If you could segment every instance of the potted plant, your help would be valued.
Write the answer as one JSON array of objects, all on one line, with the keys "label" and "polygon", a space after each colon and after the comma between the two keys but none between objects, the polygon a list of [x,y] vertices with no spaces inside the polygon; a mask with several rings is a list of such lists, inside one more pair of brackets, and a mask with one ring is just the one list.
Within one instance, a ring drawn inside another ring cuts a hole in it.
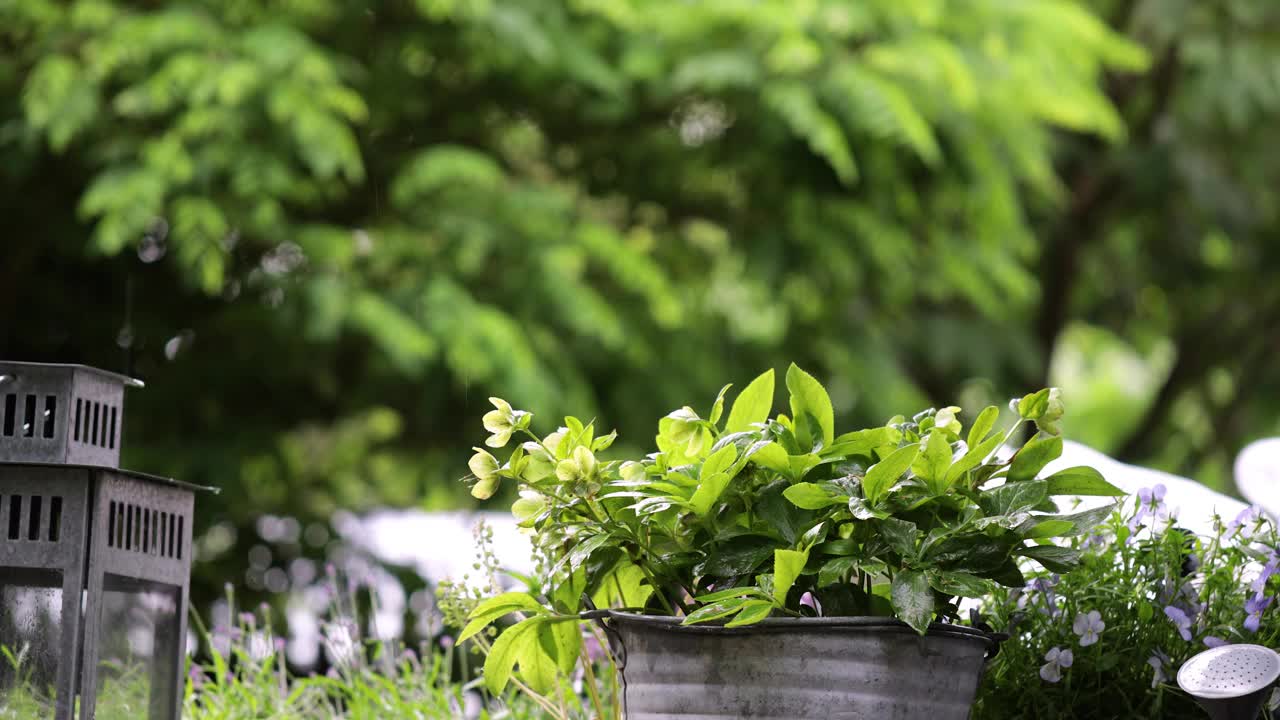
[{"label": "potted plant", "polygon": [[531,432],[532,416],[496,398],[484,421],[489,449],[514,446],[504,461],[479,447],[470,462],[476,497],[489,498],[503,481],[517,481],[521,493],[511,510],[549,562],[527,591],[502,594],[477,605],[459,640],[466,640],[513,611],[522,617],[494,640],[483,669],[491,691],[502,691],[518,667],[522,687],[545,690],[574,665],[582,641],[577,621],[602,618],[620,668],[623,712],[631,716],[966,717],[994,637],[982,630],[949,623],[959,618],[958,598],[982,596],[997,585],[1024,586],[1019,557],[1064,574],[1076,565],[1078,553],[1051,540],[1085,533],[1112,511],[1110,506],[1076,514],[1058,515],[1053,495],[1123,495],[1094,469],[1076,466],[1039,479],[1041,468],[1060,455],[1062,404],[1057,389],[1044,389],[1011,402],[1015,422],[998,429],[999,408],[987,407],[964,434],[956,406],[891,418],[884,426],[837,433],[830,396],[816,379],[793,364],[785,376],[789,412],[774,415],[775,379],[772,369],[753,380],[726,409],[727,385],[704,417],[686,406],[659,420],[655,452],[631,458],[601,459],[616,437],[572,417],[548,436]]}]

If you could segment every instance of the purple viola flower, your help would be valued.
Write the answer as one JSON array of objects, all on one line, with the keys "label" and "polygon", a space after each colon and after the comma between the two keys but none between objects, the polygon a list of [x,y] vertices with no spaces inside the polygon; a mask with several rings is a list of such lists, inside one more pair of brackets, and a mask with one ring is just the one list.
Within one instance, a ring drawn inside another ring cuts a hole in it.
[{"label": "purple viola flower", "polygon": [[1137,509],[1134,516],[1129,520],[1128,525],[1131,531],[1137,529],[1145,518],[1150,517],[1154,519],[1159,519],[1167,514],[1167,507],[1163,501],[1168,489],[1162,484],[1158,484],[1153,487],[1139,489]]},{"label": "purple viola flower", "polygon": [[1272,602],[1274,597],[1264,596],[1260,593],[1257,593],[1246,601],[1245,605],[1245,609],[1247,616],[1242,626],[1250,632],[1257,632],[1259,628],[1262,615]]},{"label": "purple viola flower", "polygon": [[205,675],[202,668],[199,664],[192,662],[188,671],[188,678],[194,690],[201,690],[204,684]]},{"label": "purple viola flower", "polygon": [[1267,581],[1280,570],[1280,557],[1274,556],[1266,563],[1258,576],[1251,584],[1251,588],[1255,593],[1260,594],[1264,592]]},{"label": "purple viola flower", "polygon": [[1035,601],[1037,595],[1043,597],[1044,605],[1038,611],[1054,619],[1062,613],[1057,603],[1057,596],[1054,589],[1060,580],[1060,575],[1054,574],[1046,578],[1042,577],[1033,579],[1026,587],[1024,593],[1019,597],[1018,608],[1023,609]]},{"label": "purple viola flower", "polygon": [[1169,678],[1167,671],[1169,669],[1170,659],[1163,651],[1156,649],[1153,654],[1149,657],[1147,662],[1153,669],[1153,676],[1151,687],[1154,689],[1162,683],[1167,682]]},{"label": "purple viola flower", "polygon": [[1227,532],[1232,533],[1242,528],[1256,527],[1262,523],[1266,517],[1262,509],[1254,504],[1242,510],[1231,522],[1227,524]]},{"label": "purple viola flower", "polygon": [[1214,648],[1224,646],[1229,644],[1229,642],[1216,636],[1209,635],[1204,637],[1203,641],[1207,648]]},{"label": "purple viola flower", "polygon": [[1109,544],[1110,539],[1104,532],[1095,532],[1087,535],[1082,542],[1082,548],[1087,549],[1103,549]]},{"label": "purple viola flower", "polygon": [[1192,639],[1190,630],[1191,626],[1191,619],[1182,609],[1172,606],[1167,606],[1163,609],[1166,615],[1174,625],[1184,640],[1189,641]]},{"label": "purple viola flower", "polygon": [[1073,632],[1080,637],[1079,643],[1081,647],[1085,647],[1097,643],[1101,632],[1105,629],[1105,624],[1098,610],[1094,610],[1087,613],[1081,613],[1077,615],[1073,624]]},{"label": "purple viola flower", "polygon": [[1199,601],[1199,596],[1197,590],[1189,583],[1183,585],[1179,591],[1178,596],[1174,603],[1186,611],[1188,615],[1193,617],[1200,614],[1204,607]]},{"label": "purple viola flower", "polygon": [[1048,651],[1044,657],[1047,662],[1040,667],[1039,673],[1042,679],[1051,683],[1055,683],[1061,680],[1061,669],[1072,667],[1073,661],[1073,655],[1071,650],[1054,647]]}]

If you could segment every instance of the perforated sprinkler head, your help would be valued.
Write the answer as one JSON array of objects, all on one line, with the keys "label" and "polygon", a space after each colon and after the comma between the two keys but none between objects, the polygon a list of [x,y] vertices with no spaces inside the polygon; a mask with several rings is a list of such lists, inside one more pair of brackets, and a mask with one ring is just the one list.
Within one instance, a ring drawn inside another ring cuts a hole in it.
[{"label": "perforated sprinkler head", "polygon": [[1239,644],[1216,647],[1198,654],[1183,664],[1177,675],[1178,686],[1193,696],[1214,720],[1256,720],[1280,675],[1280,658],[1274,650],[1258,645]]}]

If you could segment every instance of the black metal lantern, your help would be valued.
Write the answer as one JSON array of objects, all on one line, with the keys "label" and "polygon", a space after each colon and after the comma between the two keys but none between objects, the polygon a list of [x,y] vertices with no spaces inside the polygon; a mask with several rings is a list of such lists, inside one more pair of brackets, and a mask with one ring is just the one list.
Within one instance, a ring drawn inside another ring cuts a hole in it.
[{"label": "black metal lantern", "polygon": [[179,719],[185,653],[194,485],[118,469],[125,388],[142,386],[137,380],[83,366],[0,362],[0,716],[85,720],[122,718]]}]

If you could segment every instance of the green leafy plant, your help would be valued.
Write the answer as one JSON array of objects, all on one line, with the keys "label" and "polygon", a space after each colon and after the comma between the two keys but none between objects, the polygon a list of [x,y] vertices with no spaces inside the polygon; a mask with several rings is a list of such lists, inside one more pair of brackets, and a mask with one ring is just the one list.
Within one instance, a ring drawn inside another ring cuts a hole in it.
[{"label": "green leafy plant", "polygon": [[979,720],[997,720],[1012,717],[1092,719],[1117,718],[1170,718],[1193,720],[1206,715],[1175,683],[1176,672],[1188,658],[1210,647],[1232,643],[1253,643],[1275,648],[1280,639],[1280,617],[1272,607],[1280,588],[1279,538],[1274,523],[1254,507],[1230,521],[1215,520],[1212,532],[1204,536],[1179,528],[1162,501],[1163,487],[1142,489],[1126,512],[1116,511],[1092,533],[1072,540],[1082,559],[1078,570],[1068,575],[1034,574],[1025,588],[997,588],[981,607],[988,622],[1012,634],[985,675],[973,716]]},{"label": "green leafy plant", "polygon": [[[466,640],[513,611],[524,618],[496,639],[484,667],[491,691],[502,690],[517,665],[526,682],[543,685],[575,658],[576,621],[585,604],[684,617],[685,624],[724,620],[728,626],[748,625],[773,615],[896,616],[923,634],[933,620],[958,617],[957,597],[980,597],[998,584],[1020,587],[1026,583],[1016,558],[1026,557],[1055,572],[1069,571],[1079,559],[1077,550],[1053,544],[1051,538],[1083,535],[1110,512],[1110,507],[1069,515],[1057,515],[1052,495],[1122,495],[1094,469],[1076,466],[1039,479],[1043,466],[1060,455],[1063,406],[1057,389],[1044,389],[1009,404],[1016,420],[1001,428],[999,408],[984,408],[964,436],[957,406],[891,418],[885,425],[837,434],[829,394],[815,378],[792,364],[785,377],[789,414],[773,414],[775,375],[771,369],[751,382],[726,410],[727,385],[719,392],[705,417],[686,405],[658,421],[657,452],[631,458],[599,459],[617,435],[598,435],[594,423],[572,418],[542,438],[530,431],[533,417],[496,398],[485,421],[490,447],[505,447],[514,433],[526,438],[503,460],[478,447],[471,461],[476,497],[490,497],[504,480],[517,481],[521,493],[512,511],[552,563],[527,593],[506,593],[477,605],[459,640]],[[1037,431],[1024,443],[1018,442],[1029,425]]]}]

